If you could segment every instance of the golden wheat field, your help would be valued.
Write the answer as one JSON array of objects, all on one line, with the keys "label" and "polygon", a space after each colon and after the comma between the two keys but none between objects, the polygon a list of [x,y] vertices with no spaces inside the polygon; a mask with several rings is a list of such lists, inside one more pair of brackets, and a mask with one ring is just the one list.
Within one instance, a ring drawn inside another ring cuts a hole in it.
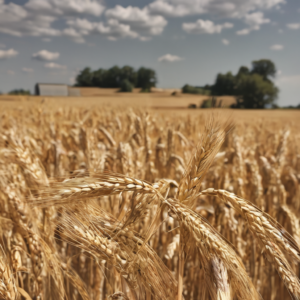
[{"label": "golden wheat field", "polygon": [[95,98],[65,99],[26,98],[2,96],[0,103],[0,299],[101,300],[111,299],[150,300],[158,299],[199,300],[243,300],[262,299],[269,300],[300,299],[299,263],[300,259],[300,226],[299,222],[300,202],[300,114],[296,111],[244,111],[220,109],[195,110],[181,109],[159,109],[139,104],[136,99],[132,107],[126,101],[113,104],[111,100],[99,101]]}]

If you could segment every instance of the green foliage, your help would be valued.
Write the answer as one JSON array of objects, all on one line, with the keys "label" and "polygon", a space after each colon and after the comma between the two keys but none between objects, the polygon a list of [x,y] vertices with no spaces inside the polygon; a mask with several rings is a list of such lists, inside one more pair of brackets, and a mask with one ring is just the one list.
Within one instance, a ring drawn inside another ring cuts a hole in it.
[{"label": "green foliage", "polygon": [[204,87],[205,88],[199,87],[197,87],[186,84],[187,85],[184,85],[182,89],[182,93],[194,94],[205,95],[210,95],[210,90],[208,88]]},{"label": "green foliage", "polygon": [[93,86],[93,73],[90,68],[89,69],[88,67],[84,69],[77,75],[76,80],[76,86],[87,87]]},{"label": "green foliage", "polygon": [[265,59],[261,60],[253,61],[251,70],[244,66],[241,66],[237,74],[235,76],[230,72],[223,74],[218,74],[216,78],[215,84],[211,86],[211,91],[212,95],[231,95],[236,96],[237,103],[232,107],[241,108],[265,108],[266,105],[273,104],[277,97],[279,92],[279,90],[270,79],[276,75],[276,69],[275,65],[272,61]]},{"label": "green foliage", "polygon": [[202,104],[201,104],[200,108],[213,108],[217,107],[217,101],[216,97],[212,97],[211,99],[207,99],[203,100]]},{"label": "green foliage", "polygon": [[154,70],[145,68],[141,68],[137,71],[133,68],[129,66],[125,66],[121,68],[114,66],[109,69],[100,69],[93,71],[89,68],[84,69],[77,75],[76,80],[76,86],[87,87],[119,88],[128,91],[129,87],[128,82],[131,86],[131,91],[133,87],[140,87],[144,91],[150,91],[151,87],[155,86],[157,81],[156,74]]},{"label": "green foliage", "polygon": [[7,94],[12,95],[31,95],[31,92],[29,90],[19,89],[15,89],[11,91]]},{"label": "green foliage", "polygon": [[152,87],[155,87],[157,82],[156,74],[154,70],[147,68],[141,67],[137,72],[137,83],[136,87],[141,88],[141,91],[144,92],[150,92]]},{"label": "green foliage", "polygon": [[120,91],[121,92],[132,92],[133,88],[133,86],[131,82],[127,79],[125,79],[121,82]]},{"label": "green foliage", "polygon": [[237,94],[240,96],[237,96],[237,107],[244,108],[264,108],[268,104],[272,104],[278,96],[279,89],[269,80],[265,80],[261,75],[253,73],[255,74],[241,75],[238,81],[237,86]]},{"label": "green foliage", "polygon": [[264,80],[269,80],[269,77],[275,77],[277,71],[275,65],[271,60],[265,59],[260,59],[262,60],[253,61],[252,64],[252,68],[251,73],[254,74],[258,74],[262,76]]},{"label": "green foliage", "polygon": [[235,95],[236,93],[236,84],[237,84],[236,80],[236,76],[235,76],[230,72],[229,72],[225,74],[218,73],[215,84],[212,86],[211,90],[213,95]]}]

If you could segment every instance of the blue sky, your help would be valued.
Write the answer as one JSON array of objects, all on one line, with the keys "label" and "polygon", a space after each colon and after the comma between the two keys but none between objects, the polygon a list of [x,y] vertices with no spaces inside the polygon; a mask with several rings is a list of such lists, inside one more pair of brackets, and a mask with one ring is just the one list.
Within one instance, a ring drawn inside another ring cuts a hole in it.
[{"label": "blue sky", "polygon": [[20,0],[8,1],[0,0],[0,91],[6,92],[14,88],[24,88],[33,90],[35,82],[51,82],[72,84],[78,71],[89,65],[92,69],[108,68],[114,65],[130,65],[137,68],[141,66],[151,67],[157,71],[159,88],[180,88],[186,83],[196,85],[213,84],[217,73],[231,71],[235,74],[241,65],[250,66],[252,60],[267,58],[274,61],[278,70],[276,82],[281,91],[278,101],[280,105],[300,104],[300,0],[131,0],[111,0],[107,1],[87,0]]}]

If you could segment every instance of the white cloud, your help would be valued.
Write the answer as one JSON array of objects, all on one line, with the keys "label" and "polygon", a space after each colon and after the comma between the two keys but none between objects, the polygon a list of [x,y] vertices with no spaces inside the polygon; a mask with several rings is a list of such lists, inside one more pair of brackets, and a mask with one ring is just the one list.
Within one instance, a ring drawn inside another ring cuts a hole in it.
[{"label": "white cloud", "polygon": [[243,29],[238,31],[235,33],[238,35],[248,35],[251,31],[251,29]]},{"label": "white cloud", "polygon": [[244,19],[246,24],[250,26],[252,28],[258,28],[258,30],[260,26],[267,23],[270,23],[270,20],[265,18],[264,19],[264,14],[261,12],[256,12],[254,13],[246,14]]},{"label": "white cloud", "polygon": [[166,54],[158,58],[158,61],[161,62],[175,62],[184,60],[184,58],[174,55],[170,54]]},{"label": "white cloud", "polygon": [[58,59],[60,55],[60,53],[56,52],[51,52],[46,50],[42,50],[38,52],[33,54],[32,57],[34,59],[41,61],[49,61]]},{"label": "white cloud", "polygon": [[229,45],[231,43],[226,39],[222,39],[222,43],[225,45]]},{"label": "white cloud", "polygon": [[[62,32],[63,34],[68,36],[75,40],[83,42],[85,36],[94,35],[99,35],[106,36],[110,40],[115,40],[121,38],[137,38],[143,41],[148,41],[151,37],[151,35],[155,35],[161,32],[164,28],[158,27],[164,23],[155,22],[152,20],[152,16],[149,16],[140,10],[136,10],[135,8],[130,8],[129,12],[125,9],[127,13],[123,16],[116,14],[121,12],[119,10],[112,10],[107,14],[110,16],[114,15],[115,18],[111,18],[106,22],[91,22],[86,19],[80,19],[70,20],[66,23],[70,26]],[[133,15],[131,20],[131,12]],[[151,17],[149,21],[148,17]],[[133,14],[137,13],[137,15]]]},{"label": "white cloud", "polygon": [[191,15],[202,15],[204,14],[212,16],[217,16],[218,18],[237,19],[241,19],[250,27],[237,32],[238,35],[245,35],[254,30],[259,30],[261,25],[271,22],[270,20],[264,17],[263,10],[278,9],[281,4],[285,4],[287,0],[208,0],[156,0],[147,6],[149,10],[153,13],[174,17],[181,17]]},{"label": "white cloud", "polygon": [[7,74],[10,75],[14,75],[15,73],[15,72],[11,70],[7,70]]},{"label": "white cloud", "polygon": [[104,6],[97,1],[91,0],[46,0],[48,1],[42,0],[30,0],[25,4],[25,8],[36,13],[39,13],[51,15],[53,14],[56,15],[71,16],[75,14],[87,14],[96,16],[100,16],[104,10]]},{"label": "white cloud", "polygon": [[58,69],[63,70],[67,68],[65,65],[62,65],[52,62],[45,64],[45,67],[51,69]]},{"label": "white cloud", "polygon": [[279,44],[275,44],[271,46],[270,45],[270,50],[277,51],[283,50],[284,48],[284,46]]},{"label": "white cloud", "polygon": [[25,73],[32,73],[35,71],[32,69],[28,68],[24,68],[21,70]]},{"label": "white cloud", "polygon": [[167,24],[167,20],[163,17],[158,15],[151,15],[148,9],[146,8],[141,9],[137,7],[127,6],[129,7],[124,7],[117,5],[113,8],[107,10],[105,14],[108,19],[118,20],[121,24],[122,23],[129,25],[131,30],[138,33],[138,34],[157,35],[161,34],[164,28]]},{"label": "white cloud", "polygon": [[153,13],[161,14],[174,17],[180,17],[190,15],[205,14],[212,15],[216,15],[221,17],[230,18],[242,18],[249,13],[258,10],[266,10],[277,7],[277,6],[286,2],[285,0],[225,0],[227,1],[221,0],[156,0],[148,5],[149,10]]},{"label": "white cloud", "polygon": [[300,29],[300,23],[290,23],[286,25],[289,29],[295,30]]},{"label": "white cloud", "polygon": [[0,50],[0,59],[5,59],[17,56],[18,54],[19,53],[15,50],[13,49],[9,49],[7,50]]},{"label": "white cloud", "polygon": [[64,35],[61,30],[51,27],[55,21],[62,21],[67,20],[77,15],[87,15],[100,16],[104,10],[105,7],[99,1],[93,0],[34,0],[30,0],[23,6],[12,3],[6,4],[5,5],[4,0],[0,0],[0,32],[15,36],[35,36],[52,37]]},{"label": "white cloud", "polygon": [[77,43],[84,43],[85,41],[85,39],[83,38],[81,33],[77,31],[73,28],[67,28],[63,30],[63,35],[67,36],[68,37],[72,40]]},{"label": "white cloud", "polygon": [[268,19],[264,18],[264,14],[261,12],[254,12],[256,13],[251,13],[247,14],[244,16],[244,20],[247,25],[249,25],[249,28],[247,28],[240,30],[235,33],[238,35],[247,35],[251,32],[255,30],[259,30],[261,26],[261,25],[265,24],[270,23],[270,19]]},{"label": "white cloud", "polygon": [[183,30],[191,34],[200,34],[204,33],[208,34],[221,33],[222,30],[226,28],[232,28],[234,24],[229,23],[219,24],[214,24],[212,21],[199,19],[194,23],[183,23],[182,26]]}]

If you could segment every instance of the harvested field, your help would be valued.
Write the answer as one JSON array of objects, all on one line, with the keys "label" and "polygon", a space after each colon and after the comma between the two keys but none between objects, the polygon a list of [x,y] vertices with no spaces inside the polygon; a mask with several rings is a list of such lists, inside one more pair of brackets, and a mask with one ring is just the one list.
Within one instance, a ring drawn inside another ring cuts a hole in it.
[{"label": "harvested field", "polygon": [[300,299],[299,265],[300,255],[300,226],[299,222],[300,202],[300,129],[298,111],[249,111],[220,109],[192,110],[186,108],[194,97],[136,94],[129,95],[101,96],[78,98],[57,98],[0,96],[0,212],[1,232],[0,267],[0,299],[91,299],[95,300],[116,299],[172,299],[198,300],[263,299],[267,300]]}]

